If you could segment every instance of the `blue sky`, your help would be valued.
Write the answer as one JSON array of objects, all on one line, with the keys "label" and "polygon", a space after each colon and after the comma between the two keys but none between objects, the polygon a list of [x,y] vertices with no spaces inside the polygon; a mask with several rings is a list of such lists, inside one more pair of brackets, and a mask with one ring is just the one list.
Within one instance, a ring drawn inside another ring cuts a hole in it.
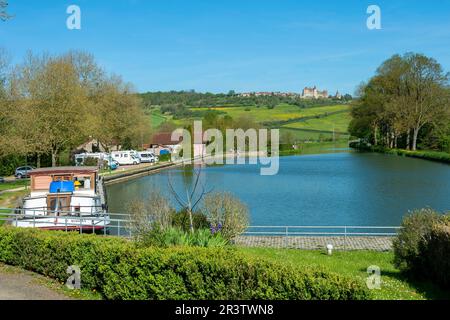
[{"label": "blue sky", "polygon": [[[389,0],[385,1],[344,0],[340,1],[262,0],[113,0],[39,0],[10,0],[9,12],[16,16],[8,22],[0,22],[0,46],[5,47],[18,63],[29,49],[36,53],[44,52],[59,53],[72,49],[86,50],[94,54],[101,65],[109,71],[122,75],[125,80],[133,83],[138,91],[177,90],[189,90],[217,92],[238,91],[285,91],[300,92],[304,86],[316,85],[333,93],[337,90],[352,93],[357,85],[370,77],[381,62],[393,54],[411,51],[420,52],[435,58],[450,72],[450,1]],[[66,8],[72,4],[80,5],[82,13],[82,30],[69,31],[66,27]],[[382,30],[368,30],[366,26],[367,8],[371,3],[380,6],[382,15]]]}]

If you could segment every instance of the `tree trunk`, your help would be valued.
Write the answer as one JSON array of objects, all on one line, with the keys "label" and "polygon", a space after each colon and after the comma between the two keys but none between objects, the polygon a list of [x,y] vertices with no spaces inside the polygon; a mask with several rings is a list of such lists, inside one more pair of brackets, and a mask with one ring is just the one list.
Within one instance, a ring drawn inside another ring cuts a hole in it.
[{"label": "tree trunk", "polygon": [[413,133],[413,139],[412,146],[412,150],[415,151],[417,150],[417,139],[419,131],[419,128],[414,128]]},{"label": "tree trunk", "polygon": [[57,163],[57,153],[56,151],[52,151],[52,167],[56,167]]},{"label": "tree trunk", "polygon": [[411,130],[409,128],[407,131],[406,147],[407,150],[410,150],[410,134]]},{"label": "tree trunk", "polygon": [[194,233],[193,219],[192,214],[192,210],[190,209],[188,210],[190,222],[190,229],[191,233]]},{"label": "tree trunk", "polygon": [[37,163],[36,164],[37,168],[40,168],[41,166],[41,155],[39,154],[37,154]]},{"label": "tree trunk", "polygon": [[396,134],[394,137],[394,148],[397,149],[398,145],[398,137]]},{"label": "tree trunk", "polygon": [[374,130],[374,145],[377,146],[378,144],[378,136],[377,138],[378,132],[378,127],[379,126],[375,125]]}]

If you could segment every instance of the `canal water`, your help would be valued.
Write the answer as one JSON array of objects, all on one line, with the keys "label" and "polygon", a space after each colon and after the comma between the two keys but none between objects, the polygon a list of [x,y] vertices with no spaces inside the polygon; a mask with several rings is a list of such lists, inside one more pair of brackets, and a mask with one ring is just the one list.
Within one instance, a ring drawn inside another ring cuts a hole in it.
[{"label": "canal water", "polygon": [[[418,159],[373,153],[341,152],[327,154],[280,157],[280,172],[274,176],[260,176],[260,165],[228,165],[204,167],[201,172],[203,182],[208,190],[231,192],[249,206],[252,225],[272,226],[295,225],[319,225],[323,226],[342,225],[365,226],[397,226],[410,209],[430,207],[440,211],[450,210],[450,165]],[[185,181],[193,180],[191,168],[178,168],[107,187],[110,212],[125,212],[127,203],[136,200],[145,200],[149,191],[153,188],[158,188],[176,205],[168,185],[169,178],[178,193],[185,193],[183,187]]]}]

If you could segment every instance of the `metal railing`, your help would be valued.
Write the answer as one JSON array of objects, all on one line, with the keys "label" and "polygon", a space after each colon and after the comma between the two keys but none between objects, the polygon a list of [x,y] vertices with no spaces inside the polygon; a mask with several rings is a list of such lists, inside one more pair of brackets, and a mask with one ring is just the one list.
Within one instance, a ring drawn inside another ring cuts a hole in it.
[{"label": "metal railing", "polygon": [[344,250],[347,250],[348,238],[351,237],[393,237],[397,236],[398,232],[402,227],[394,226],[250,226],[243,234],[243,236],[264,237],[279,237],[284,239],[284,246],[288,248],[289,239],[296,237],[326,237],[341,238],[343,239],[342,244]]},{"label": "metal railing", "polygon": [[396,236],[401,227],[395,226],[249,226],[243,235],[277,236]]},{"label": "metal railing", "polygon": [[[130,227],[133,222],[131,215],[122,213],[106,213],[100,212],[87,213],[72,211],[63,211],[53,212],[48,210],[27,208],[20,209],[0,208],[0,220],[15,226],[20,226],[20,222],[28,222],[30,227],[64,230],[69,231],[77,230],[81,233],[91,231],[99,234],[129,237],[133,235]],[[249,226],[242,236],[249,236],[272,237],[284,237],[286,241],[291,237],[343,237],[345,244],[347,237],[393,237],[397,235],[401,227],[395,226]]]}]

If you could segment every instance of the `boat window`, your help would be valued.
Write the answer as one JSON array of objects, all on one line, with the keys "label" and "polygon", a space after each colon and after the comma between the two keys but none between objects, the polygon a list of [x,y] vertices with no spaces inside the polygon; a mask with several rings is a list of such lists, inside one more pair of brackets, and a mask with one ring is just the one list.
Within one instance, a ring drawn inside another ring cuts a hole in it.
[{"label": "boat window", "polygon": [[47,199],[47,211],[48,209],[47,215],[54,216],[65,216],[69,215],[70,211],[70,196],[68,195],[56,195],[58,196],[49,195]]},{"label": "boat window", "polygon": [[74,183],[76,191],[77,190],[88,190],[92,188],[91,177],[89,176],[84,176],[86,177],[81,176],[77,176],[79,177],[76,177]]},{"label": "boat window", "polygon": [[53,177],[53,181],[71,181],[72,179],[72,177],[67,175],[64,175],[60,176],[55,176]]}]

